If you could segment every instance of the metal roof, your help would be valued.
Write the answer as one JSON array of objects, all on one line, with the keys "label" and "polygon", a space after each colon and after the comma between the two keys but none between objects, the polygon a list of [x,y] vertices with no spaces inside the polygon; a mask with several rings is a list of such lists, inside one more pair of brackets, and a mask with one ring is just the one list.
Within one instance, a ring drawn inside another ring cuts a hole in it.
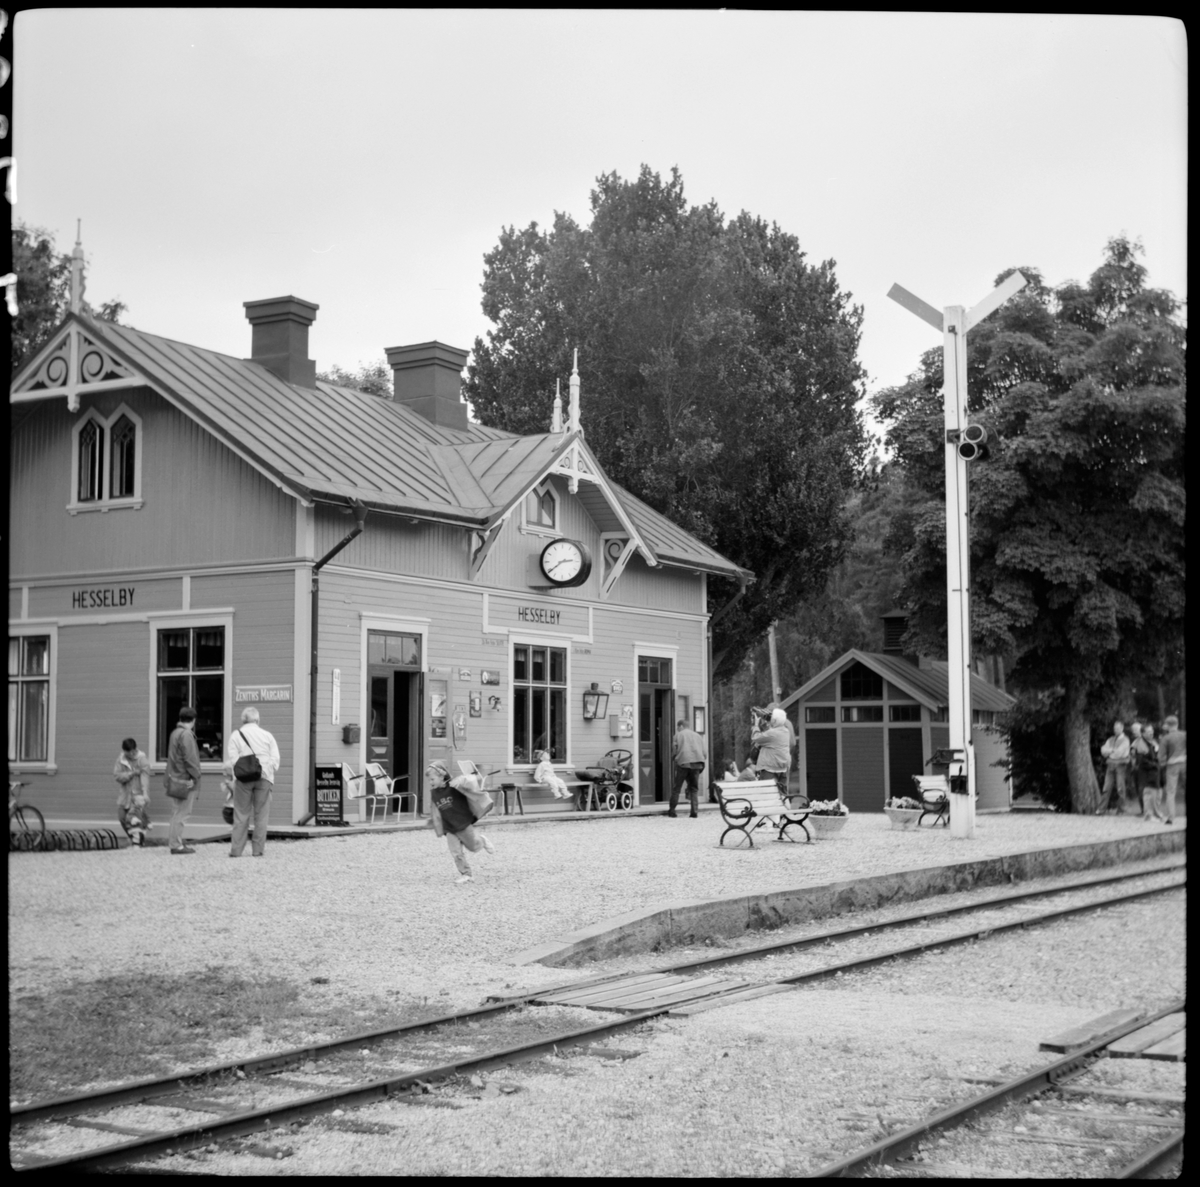
[{"label": "metal roof", "polygon": [[[463,431],[438,425],[396,401],[322,381],[313,389],[287,383],[260,364],[111,323],[71,314],[39,359],[74,322],[85,328],[169,401],[299,499],[360,500],[372,507],[483,528],[491,526],[552,469],[574,437],[570,434],[517,435],[471,422]],[[630,521],[660,562],[733,575],[744,571],[605,478],[597,492],[580,483],[585,506],[603,530],[616,530],[622,518]],[[35,363],[35,359],[15,377],[14,388]],[[620,500],[620,511],[608,505],[611,498]]]},{"label": "metal roof", "polygon": [[[854,661],[860,662],[910,695],[928,708],[936,709],[948,706],[949,690],[948,666],[944,661],[929,661],[930,667],[919,668],[901,657],[850,649],[778,704],[783,708],[804,701],[824,683]],[[1005,711],[1015,703],[1015,698],[986,682],[975,673],[970,674],[970,687],[972,710]]]}]

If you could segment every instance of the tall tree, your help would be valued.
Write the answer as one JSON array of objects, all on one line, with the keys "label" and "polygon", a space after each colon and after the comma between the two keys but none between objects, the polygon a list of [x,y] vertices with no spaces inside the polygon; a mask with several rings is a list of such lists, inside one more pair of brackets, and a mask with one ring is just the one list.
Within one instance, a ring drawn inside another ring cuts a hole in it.
[{"label": "tall tree", "polygon": [[[42,228],[28,226],[18,220],[12,228],[13,271],[17,277],[18,314],[11,327],[12,374],[41,348],[64,318],[69,307],[71,255],[57,250],[52,233]],[[118,322],[127,308],[124,303],[114,300],[103,303],[97,311],[84,302],[85,311],[101,320]]]},{"label": "tall tree", "polygon": [[[865,376],[856,358],[862,313],[838,287],[834,260],[809,265],[794,236],[747,213],[727,222],[715,204],[688,205],[677,169],[666,182],[644,165],[635,181],[603,174],[592,192],[589,227],[556,213],[552,230],[506,228],[485,261],[483,309],[496,328],[475,343],[465,391],[482,423],[521,432],[547,431],[556,381],[570,373],[573,348],[578,348],[582,388],[581,418],[589,444],[613,479],[755,575],[755,583],[714,631],[715,677],[729,676],[772,620],[821,589],[846,548],[845,497],[863,463],[866,440],[856,406]],[[712,610],[726,602],[738,587],[730,580],[712,580],[709,587]]]},{"label": "tall tree", "polygon": [[[1092,722],[1109,712],[1129,680],[1157,678],[1183,669],[1184,529],[1185,335],[1172,294],[1147,287],[1138,244],[1121,237],[1108,241],[1104,262],[1084,286],[1071,281],[1051,292],[1036,268],[1020,268],[1031,284],[971,333],[969,360],[969,409],[989,433],[989,457],[970,468],[972,623],[975,645],[1016,657],[1011,676],[1026,702],[1016,718],[1035,732],[1051,723],[1061,730],[1062,760],[1075,812],[1093,809],[1098,793],[1091,746]],[[915,612],[909,630],[918,645],[945,655],[945,580],[941,349],[924,354],[920,370],[905,385],[882,392],[874,401],[897,457],[929,500],[908,523],[905,593]]]}]

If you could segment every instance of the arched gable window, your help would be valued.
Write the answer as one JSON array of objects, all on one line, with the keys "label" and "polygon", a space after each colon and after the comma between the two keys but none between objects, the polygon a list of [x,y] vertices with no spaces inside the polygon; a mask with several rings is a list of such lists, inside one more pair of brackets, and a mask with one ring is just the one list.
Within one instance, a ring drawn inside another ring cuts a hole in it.
[{"label": "arched gable window", "polygon": [[73,430],[71,501],[66,508],[73,514],[86,510],[106,510],[114,508],[141,506],[141,417],[123,404],[106,417],[93,407],[78,420]]},{"label": "arched gable window", "polygon": [[98,419],[89,415],[79,428],[77,439],[77,475],[76,500],[81,503],[99,501],[103,494],[102,478],[105,431]]},{"label": "arched gable window", "polygon": [[120,414],[111,429],[111,457],[109,495],[113,499],[133,497],[135,492],[137,426],[126,414]]},{"label": "arched gable window", "polygon": [[557,530],[557,499],[548,479],[528,494],[525,501],[525,525],[530,528],[551,531]]}]

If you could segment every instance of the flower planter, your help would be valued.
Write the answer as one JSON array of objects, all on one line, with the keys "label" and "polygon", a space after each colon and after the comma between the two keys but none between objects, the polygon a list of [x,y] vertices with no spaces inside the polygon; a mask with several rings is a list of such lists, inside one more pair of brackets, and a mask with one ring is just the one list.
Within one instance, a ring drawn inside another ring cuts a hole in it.
[{"label": "flower planter", "polygon": [[890,821],[892,829],[910,829],[915,827],[923,809],[910,809],[886,808],[884,810]]},{"label": "flower planter", "polygon": [[811,815],[806,819],[805,824],[815,839],[827,838],[835,835],[841,831],[849,819],[848,815],[831,816],[827,815]]}]

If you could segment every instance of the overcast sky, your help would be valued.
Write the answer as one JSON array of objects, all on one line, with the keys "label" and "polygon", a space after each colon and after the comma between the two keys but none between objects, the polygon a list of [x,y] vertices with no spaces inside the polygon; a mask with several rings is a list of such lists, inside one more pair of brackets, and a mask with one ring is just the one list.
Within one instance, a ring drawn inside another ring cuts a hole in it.
[{"label": "overcast sky", "polygon": [[121,298],[137,328],[243,357],[251,347],[241,302],[291,293],[320,305],[309,348],[321,368],[379,359],[384,347],[437,339],[466,349],[490,327],[479,308],[483,261],[505,225],[549,224],[556,209],[588,222],[590,189],[602,171],[634,178],[642,162],[664,175],[678,165],[691,202],[714,200],[728,217],[744,209],[794,233],[811,260],[836,259],[839,281],[866,310],[861,352],[872,390],[902,381],[939,335],[885,296],[896,281],[936,306],[977,303],[1004,267],[1035,264],[1051,284],[1088,277],[1113,234],[1142,238],[1151,283],[1186,297],[1186,36],[1181,23],[1164,18],[834,13],[62,9],[24,12],[15,17],[13,151],[19,163],[17,219],[52,230],[65,251],[82,217],[90,302]]}]

